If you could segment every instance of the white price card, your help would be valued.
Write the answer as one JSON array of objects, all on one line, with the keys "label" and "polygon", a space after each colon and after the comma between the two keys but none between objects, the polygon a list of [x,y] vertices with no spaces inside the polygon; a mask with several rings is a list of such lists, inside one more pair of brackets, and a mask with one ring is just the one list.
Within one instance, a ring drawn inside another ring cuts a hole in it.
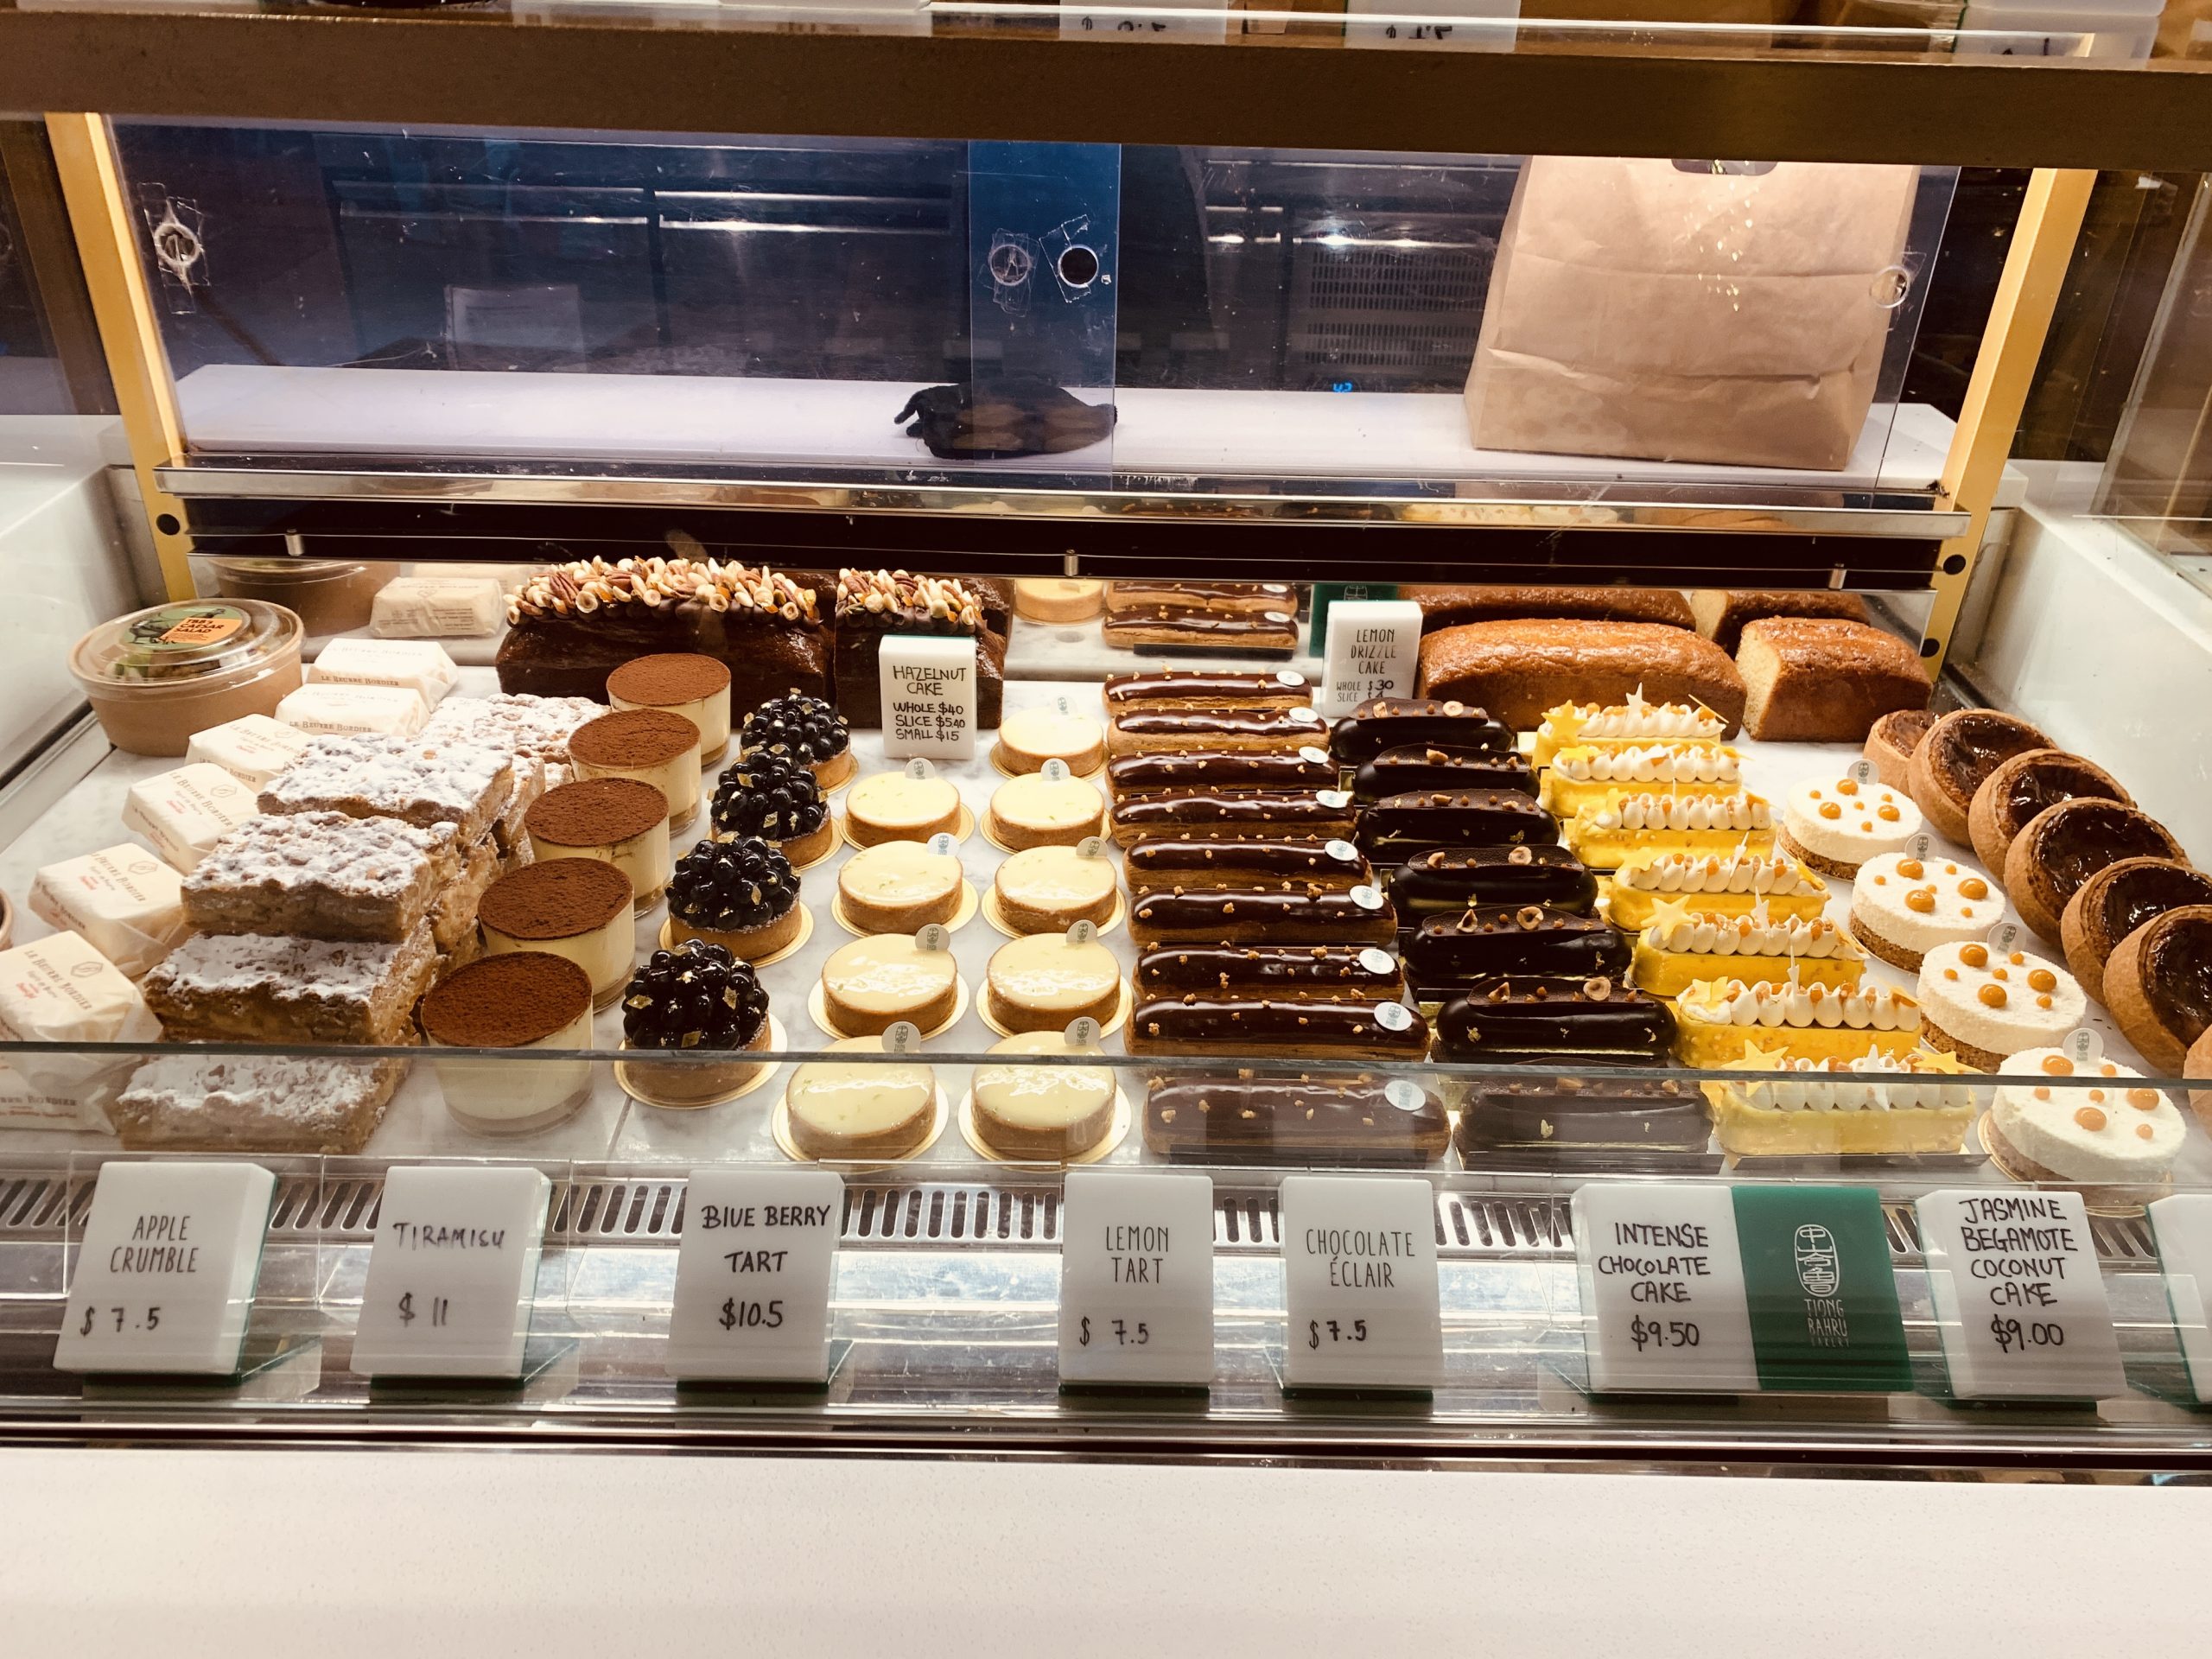
[{"label": "white price card", "polygon": [[276,1181],[270,1171],[249,1163],[111,1162],[102,1166],[85,1227],[54,1359],[56,1370],[76,1372],[147,1372],[228,1376],[237,1372],[257,1282]]},{"label": "white price card", "polygon": [[671,1375],[683,1379],[823,1382],[829,1376],[829,1299],[843,1208],[843,1181],[836,1173],[821,1169],[701,1168],[689,1177],[665,1364]]},{"label": "white price card", "polygon": [[1388,49],[1460,51],[1513,49],[1516,38],[1521,0],[1348,0],[1344,40],[1350,47]]},{"label": "white price card", "polygon": [[1590,1389],[1596,1393],[1650,1391],[1745,1393],[1758,1391],[1759,1383],[1732,1193],[1726,1185],[1596,1182],[1576,1189],[1571,1204]]},{"label": "white price card", "polygon": [[1415,688],[1423,616],[1419,604],[1411,600],[1363,601],[1338,600],[1327,610],[1324,683],[1316,702],[1320,713],[1336,719],[1351,715],[1360,703],[1375,698],[1410,696]]},{"label": "white price card", "polygon": [[523,1369],[550,1191],[550,1180],[534,1167],[394,1166],[386,1175],[353,1345],[353,1370],[369,1376],[518,1378]]},{"label": "white price card", "polygon": [[1119,10],[1060,8],[1059,34],[1062,39],[1103,39],[1125,41],[1135,40],[1221,42],[1227,39],[1227,10],[1224,5],[1194,5]]},{"label": "white price card", "polygon": [[1420,1178],[1300,1175],[1282,1179],[1281,1205],[1287,1314],[1284,1381],[1290,1387],[1433,1388],[1444,1380],[1433,1188]]},{"label": "white price card", "polygon": [[1214,1373],[1213,1284],[1213,1189],[1210,1179],[1198,1174],[1079,1169],[1066,1173],[1062,1212],[1062,1258],[1058,1327],[1060,1380],[1066,1383],[1210,1386]]},{"label": "white price card", "polygon": [[2148,1205],[2147,1212],[2158,1254],[2169,1305],[2190,1386],[2198,1402],[2212,1403],[2212,1194],[2170,1195]]},{"label": "white price card", "polygon": [[971,759],[975,753],[978,690],[977,643],[972,637],[887,634],[879,644],[879,677],[883,753],[888,757],[926,756],[957,760]]},{"label": "white price card", "polygon": [[1925,1194],[1915,1204],[1952,1392],[1967,1399],[2101,1399],[2126,1392],[2118,1343],[2082,1198],[2073,1191],[1945,1190]]}]

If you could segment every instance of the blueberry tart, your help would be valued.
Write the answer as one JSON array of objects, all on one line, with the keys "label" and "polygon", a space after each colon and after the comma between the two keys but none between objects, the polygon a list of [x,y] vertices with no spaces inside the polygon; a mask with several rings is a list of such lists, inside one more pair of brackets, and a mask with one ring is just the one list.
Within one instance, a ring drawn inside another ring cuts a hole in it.
[{"label": "blueberry tart", "polygon": [[718,842],[759,838],[779,849],[796,868],[817,861],[832,849],[836,833],[817,778],[802,762],[763,750],[741,760],[721,775],[712,804],[712,836]]},{"label": "blueberry tart", "polygon": [[794,692],[761,705],[745,719],[740,736],[740,754],[749,756],[759,751],[790,757],[810,769],[823,790],[833,790],[849,779],[855,768],[848,722],[828,701]]},{"label": "blueberry tart", "polygon": [[799,938],[806,917],[799,903],[800,880],[784,855],[762,839],[749,837],[731,842],[702,841],[677,863],[669,885],[666,944],[672,949],[696,939],[720,945],[747,962],[755,962],[785,948]]},{"label": "blueberry tart", "polygon": [[733,1058],[767,1051],[772,1045],[768,998],[752,966],[720,944],[694,939],[674,950],[658,950],[632,976],[622,998],[624,1049],[633,1052],[659,1051],[694,1057],[685,1062],[627,1061],[621,1067],[624,1086],[651,1104],[684,1108],[713,1103],[752,1084],[767,1068],[764,1062]]}]

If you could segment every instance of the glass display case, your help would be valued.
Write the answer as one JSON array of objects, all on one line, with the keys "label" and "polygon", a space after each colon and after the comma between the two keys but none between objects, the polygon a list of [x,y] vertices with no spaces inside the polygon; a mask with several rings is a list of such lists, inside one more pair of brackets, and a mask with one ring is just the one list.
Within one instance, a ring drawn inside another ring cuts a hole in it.
[{"label": "glass display case", "polygon": [[[1351,88],[1519,89],[1452,149],[1401,110],[1236,122],[1141,100],[1112,129],[1073,70],[1066,108],[1009,118],[908,87],[866,120],[842,83],[778,133],[672,130],[611,76],[605,116],[519,125],[511,86],[377,87],[380,54],[665,46],[621,14],[332,22],[369,67],[326,117],[200,70],[35,127],[117,398],[115,537],[63,560],[27,535],[0,542],[11,574],[74,573],[1,672],[24,707],[67,693],[0,791],[0,1414],[12,1432],[81,1438],[204,1427],[266,1434],[1340,1450],[2187,1468],[2212,1452],[2212,1150],[2211,598],[2203,579],[2203,147],[2161,113],[2212,109],[2212,81],[2120,62],[2070,16],[1777,18],[1698,60],[1724,88],[1800,68],[1806,104],[1955,85],[1961,126],[1766,124],[1669,105],[1562,137],[1540,77],[1613,73],[1602,28],[1352,9],[1348,16],[1179,13],[1154,51],[1164,89],[1264,56],[1289,92],[1329,56]],[[976,8],[689,30],[709,60],[778,62],[1080,61],[1128,92],[1147,14]],[[152,17],[73,8],[0,16],[0,35],[55,47],[55,87]],[[2079,401],[2064,462],[2012,456],[2037,391],[2089,357],[2133,390]],[[2071,278],[2129,190],[2161,204],[2108,281]],[[300,18],[181,16],[180,38],[254,40],[281,66]],[[2043,103],[2133,89],[2105,131],[2053,139]],[[1658,29],[1644,69],[1665,86],[1705,37]],[[2023,43],[2089,64],[1974,63]]]}]

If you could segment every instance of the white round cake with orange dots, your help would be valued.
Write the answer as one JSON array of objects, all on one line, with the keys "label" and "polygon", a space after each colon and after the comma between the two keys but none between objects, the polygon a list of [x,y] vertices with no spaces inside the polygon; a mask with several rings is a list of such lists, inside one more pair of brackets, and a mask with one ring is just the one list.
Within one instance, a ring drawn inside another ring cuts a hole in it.
[{"label": "white round cake with orange dots", "polygon": [[2019,950],[2002,954],[1982,942],[1940,945],[1925,955],[1915,995],[1922,1013],[1923,1039],[1931,1046],[1947,1050],[1981,1071],[1998,1071],[2010,1055],[2056,1043],[2086,1018],[2088,1001],[2077,982],[2063,967]]},{"label": "white round cake with orange dots", "polygon": [[1902,852],[1923,827],[1923,813],[1909,796],[1873,781],[1863,784],[1847,776],[1839,779],[1822,777],[1793,785],[1786,800],[1779,838],[1782,849],[1821,873],[1849,876],[1871,859],[1885,854]]},{"label": "white round cake with orange dots", "polygon": [[1854,876],[1850,912],[1850,930],[1870,953],[1905,971],[1918,971],[1926,953],[1940,945],[1981,940],[2005,915],[2005,897],[1981,872],[1954,860],[1889,853],[1867,861]]},{"label": "white round cake with orange dots", "polygon": [[[2175,1105],[2161,1091],[2139,1084],[2139,1072],[2107,1059],[2079,1066],[2058,1048],[2039,1047],[2007,1056],[2003,1073],[2040,1079],[2032,1083],[2009,1083],[1996,1091],[1985,1134],[2001,1143],[1990,1148],[2007,1172],[2026,1181],[2052,1180],[2136,1192],[2163,1183],[2183,1143],[2186,1122]],[[2090,1077],[2099,1080],[2088,1088],[2041,1080]]]}]

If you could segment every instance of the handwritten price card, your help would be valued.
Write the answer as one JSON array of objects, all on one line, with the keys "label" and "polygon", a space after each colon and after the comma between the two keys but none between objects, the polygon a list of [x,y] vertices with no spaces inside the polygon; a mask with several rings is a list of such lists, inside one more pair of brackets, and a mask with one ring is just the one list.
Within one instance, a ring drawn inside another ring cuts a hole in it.
[{"label": "handwritten price card", "polygon": [[1195,1174],[1071,1169],[1066,1175],[1062,1214],[1062,1268],[1058,1338],[1060,1377],[1068,1383],[1207,1386],[1213,1376],[1213,1190],[1209,1179]]},{"label": "handwritten price card", "polygon": [[1726,1185],[1587,1184],[1574,1193],[1572,1208],[1590,1388],[1595,1392],[1754,1392],[1759,1384],[1732,1198]]},{"label": "handwritten price card", "polygon": [[685,1379],[823,1382],[828,1379],[829,1297],[843,1207],[842,1179],[828,1170],[715,1168],[692,1171],[686,1198],[666,1364],[671,1375]]},{"label": "handwritten price card", "polygon": [[59,1370],[228,1376],[236,1372],[256,1287],[275,1182],[270,1172],[249,1163],[107,1163],[101,1169],[80,1247],[54,1364]]},{"label": "handwritten price card", "polygon": [[529,1167],[419,1166],[393,1168],[387,1173],[352,1358],[354,1371],[372,1376],[516,1378],[522,1374],[551,1184],[541,1172]]},{"label": "handwritten price card", "polygon": [[1300,1175],[1282,1179],[1281,1201],[1287,1317],[1284,1381],[1290,1387],[1427,1389],[1444,1379],[1433,1192],[1427,1181],[1415,1178]]},{"label": "handwritten price card", "polygon": [[2082,1199],[2075,1192],[1953,1190],[1925,1194],[1916,1206],[1952,1392],[1962,1399],[2097,1399],[2126,1392],[2118,1343]]}]

